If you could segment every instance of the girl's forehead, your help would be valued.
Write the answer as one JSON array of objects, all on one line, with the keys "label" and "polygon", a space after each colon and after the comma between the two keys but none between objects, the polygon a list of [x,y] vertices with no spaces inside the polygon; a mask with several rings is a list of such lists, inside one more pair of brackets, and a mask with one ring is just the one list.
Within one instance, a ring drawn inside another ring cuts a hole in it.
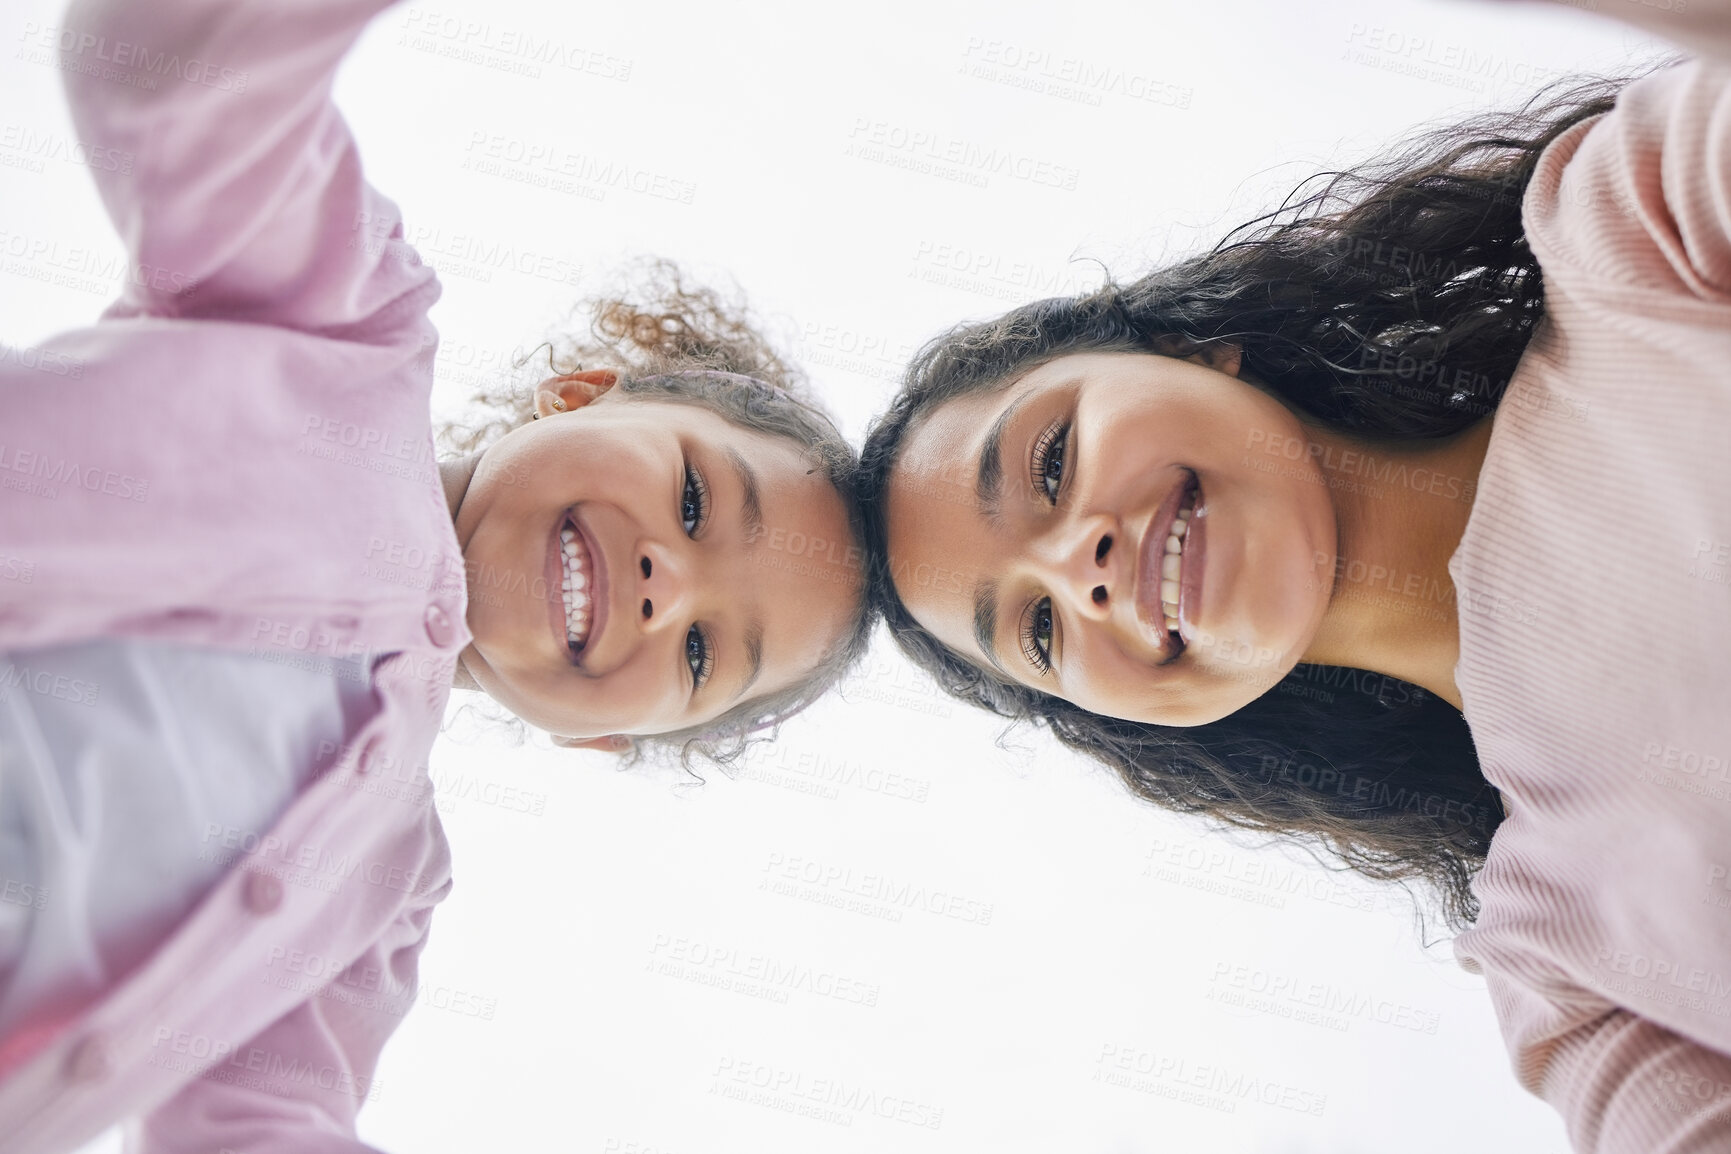
[{"label": "girl's forehead", "polygon": [[783,434],[747,426],[717,406],[701,399],[639,394],[621,394],[614,411],[623,419],[657,427],[675,428],[682,432],[700,435],[709,442],[766,457],[789,458],[803,474],[809,467],[805,460],[813,453],[806,446]]}]

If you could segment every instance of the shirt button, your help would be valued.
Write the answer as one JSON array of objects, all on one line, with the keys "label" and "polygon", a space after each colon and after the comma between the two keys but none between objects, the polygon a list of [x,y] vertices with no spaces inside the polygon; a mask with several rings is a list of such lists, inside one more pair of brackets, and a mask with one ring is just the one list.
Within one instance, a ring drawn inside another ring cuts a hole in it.
[{"label": "shirt button", "polygon": [[378,756],[379,750],[383,741],[382,737],[374,736],[367,741],[355,763],[354,770],[357,775],[364,775],[371,771]]},{"label": "shirt button", "polygon": [[67,1073],[71,1078],[81,1081],[96,1081],[107,1077],[116,1067],[116,1058],[112,1044],[103,1035],[95,1034],[85,1038],[75,1047],[69,1056],[67,1064]]},{"label": "shirt button", "polygon": [[276,877],[255,871],[249,874],[243,887],[243,899],[247,908],[253,912],[261,915],[273,912],[280,906],[283,896],[282,883]]},{"label": "shirt button", "polygon": [[424,615],[426,633],[434,645],[442,649],[450,646],[456,635],[456,631],[449,617],[441,607],[435,604],[428,607]]}]

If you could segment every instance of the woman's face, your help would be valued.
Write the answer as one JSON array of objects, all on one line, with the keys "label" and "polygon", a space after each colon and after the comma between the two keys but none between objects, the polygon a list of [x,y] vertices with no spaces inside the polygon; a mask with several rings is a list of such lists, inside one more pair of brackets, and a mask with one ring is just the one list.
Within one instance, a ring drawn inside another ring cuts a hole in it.
[{"label": "woman's face", "polygon": [[[1272,687],[1296,664],[1321,622],[1331,591],[1337,523],[1325,480],[1302,451],[1292,461],[1285,450],[1309,442],[1299,421],[1281,402],[1237,377],[1236,355],[1217,364],[1140,353],[1080,353],[1046,362],[1005,388],[961,397],[943,404],[912,427],[887,490],[888,550],[897,591],[914,617],[941,641],[983,667],[1101,714],[1164,725],[1197,725],[1225,717]],[[1178,638],[1167,627],[1175,604]]]},{"label": "woman's face", "polygon": [[[796,684],[849,629],[860,597],[860,561],[840,496],[797,446],[781,438],[744,430],[707,408],[606,393],[593,402],[579,390],[550,393],[544,385],[537,404],[545,417],[518,428],[490,447],[479,462],[454,518],[469,580],[467,621],[475,641],[462,655],[465,667],[484,690],[530,724],[573,738],[664,733],[704,724],[739,703]],[[554,395],[563,396],[564,412],[549,407]]]}]

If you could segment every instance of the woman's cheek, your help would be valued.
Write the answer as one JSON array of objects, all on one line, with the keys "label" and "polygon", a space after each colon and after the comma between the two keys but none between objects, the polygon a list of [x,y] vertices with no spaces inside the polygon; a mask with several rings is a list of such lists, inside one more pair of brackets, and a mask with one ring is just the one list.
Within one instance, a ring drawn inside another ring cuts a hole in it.
[{"label": "woman's cheek", "polygon": [[[1081,647],[1068,671],[1079,696],[1075,703],[1093,711],[1113,716],[1131,716],[1141,705],[1149,670],[1114,648],[1094,644]],[[1071,691],[1067,684],[1066,693]]]}]

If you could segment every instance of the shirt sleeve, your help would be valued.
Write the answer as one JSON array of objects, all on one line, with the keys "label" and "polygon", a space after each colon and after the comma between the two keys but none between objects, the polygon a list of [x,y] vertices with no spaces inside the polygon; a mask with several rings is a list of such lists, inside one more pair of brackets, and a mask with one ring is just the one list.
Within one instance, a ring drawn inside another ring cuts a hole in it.
[{"label": "shirt sleeve", "polygon": [[256,1154],[359,1154],[377,1150],[357,1138],[356,1117],[363,1104],[386,1091],[375,1075],[379,1054],[392,1032],[414,1005],[418,989],[418,958],[426,942],[433,907],[450,892],[448,871],[442,884],[422,896],[394,922],[387,932],[337,978],[219,1062],[142,1120],[129,1134],[125,1154],[209,1154],[220,1149]]},{"label": "shirt sleeve", "polygon": [[128,250],[127,288],[108,316],[155,314],[274,324],[337,337],[377,316],[392,302],[433,279],[402,238],[398,209],[364,181],[355,143],[330,97],[335,68],[367,23],[390,0],[75,0],[54,35],[74,121],[83,141],[132,154],[132,165],[93,170],[103,202]]},{"label": "shirt sleeve", "polygon": [[1620,20],[1652,35],[1670,41],[1696,56],[1731,61],[1731,3],[1726,0],[1606,0],[1598,5],[1584,4],[1579,0],[1548,0],[1553,4],[1566,6],[1579,11],[1583,9]]},{"label": "shirt sleeve", "polygon": [[1511,1044],[1515,1075],[1525,1089],[1550,1103],[1561,1114],[1573,1149],[1581,1154],[1715,1154],[1726,1149],[1726,1135],[1731,1133],[1731,1056],[1688,1039],[1647,1018],[1578,991],[1571,997],[1546,996],[1527,983],[1495,974],[1488,982],[1499,1020]]},{"label": "shirt sleeve", "polygon": [[1455,955],[1467,971],[1483,975],[1518,1083],[1558,1111],[1577,1154],[1705,1154],[1725,1150],[1731,1129],[1731,1053],[1727,1049],[1731,986],[1725,980],[1723,923],[1689,896],[1720,839],[1709,820],[1650,836],[1626,833],[1628,827],[1657,831],[1663,815],[1645,807],[1599,811],[1574,839],[1557,835],[1567,816],[1550,814],[1544,828],[1518,810],[1499,831],[1484,869],[1473,883],[1483,908],[1477,924],[1454,940]]},{"label": "shirt sleeve", "polygon": [[1605,296],[1641,309],[1644,295],[1659,318],[1677,318],[1664,310],[1687,306],[1690,298],[1718,309],[1731,301],[1731,63],[1692,61],[1637,80],[1624,90],[1614,111],[1577,133],[1574,154],[1562,165],[1542,165],[1526,195],[1522,216],[1548,282],[1580,296]]}]

